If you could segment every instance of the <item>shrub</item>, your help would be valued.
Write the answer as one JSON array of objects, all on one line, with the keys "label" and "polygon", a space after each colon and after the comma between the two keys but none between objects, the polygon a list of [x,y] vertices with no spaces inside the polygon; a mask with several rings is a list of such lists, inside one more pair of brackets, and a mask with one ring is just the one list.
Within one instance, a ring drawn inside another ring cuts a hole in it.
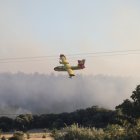
[{"label": "shrub", "polygon": [[79,126],[75,124],[71,126],[66,128],[66,132],[61,133],[57,132],[56,133],[54,136],[55,140],[120,140],[125,138],[125,133],[122,128],[118,125],[109,125],[105,130],[101,129],[91,128],[87,128],[79,127]]},{"label": "shrub", "polygon": [[26,133],[27,139],[30,139],[30,134],[28,132]]},{"label": "shrub", "polygon": [[47,135],[43,134],[42,138],[46,138],[46,136]]},{"label": "shrub", "polygon": [[6,140],[5,136],[4,136],[0,139],[2,140]]},{"label": "shrub", "polygon": [[13,137],[9,138],[9,140],[25,140],[24,135],[24,133],[19,131],[15,132],[13,135]]}]

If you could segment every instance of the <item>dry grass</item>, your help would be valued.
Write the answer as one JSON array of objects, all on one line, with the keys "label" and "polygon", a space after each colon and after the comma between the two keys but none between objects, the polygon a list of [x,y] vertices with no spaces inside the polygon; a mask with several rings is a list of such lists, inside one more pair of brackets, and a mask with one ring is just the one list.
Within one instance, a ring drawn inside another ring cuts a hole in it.
[{"label": "dry grass", "polygon": [[[44,133],[30,133],[30,139],[27,139],[26,133],[25,135],[24,135],[26,139],[27,140],[54,140],[50,135],[50,133],[46,133],[46,138],[42,138],[42,137]],[[13,136],[13,134],[2,134],[1,137],[4,136],[8,139],[8,138]]]}]

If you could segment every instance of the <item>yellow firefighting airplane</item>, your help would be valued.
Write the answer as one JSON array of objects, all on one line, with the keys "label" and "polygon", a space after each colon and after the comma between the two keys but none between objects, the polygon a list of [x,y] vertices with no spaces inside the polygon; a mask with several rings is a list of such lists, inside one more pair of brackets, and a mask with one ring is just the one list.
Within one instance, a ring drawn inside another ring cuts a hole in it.
[{"label": "yellow firefighting airplane", "polygon": [[85,59],[81,60],[78,60],[78,65],[76,66],[71,66],[67,60],[65,56],[66,55],[61,54],[60,56],[60,60],[59,63],[64,65],[62,66],[58,66],[53,69],[56,71],[67,71],[69,75],[69,78],[74,77],[72,76],[76,76],[75,75],[73,70],[77,70],[84,69],[85,68],[84,63],[85,65]]}]

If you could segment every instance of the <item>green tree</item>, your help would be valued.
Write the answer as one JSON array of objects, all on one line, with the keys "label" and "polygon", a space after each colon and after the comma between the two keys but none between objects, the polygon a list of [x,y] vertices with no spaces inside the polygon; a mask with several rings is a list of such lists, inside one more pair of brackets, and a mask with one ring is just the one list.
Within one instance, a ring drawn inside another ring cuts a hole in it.
[{"label": "green tree", "polygon": [[13,119],[6,117],[2,116],[4,117],[0,117],[0,129],[1,127],[2,131],[6,132],[4,131],[8,131],[12,129],[13,127]]},{"label": "green tree", "polygon": [[117,106],[116,105],[116,109],[121,109],[124,114],[128,116],[130,116],[134,118],[136,118],[140,117],[140,86],[139,84],[133,92],[132,91],[133,94],[131,96],[132,101],[128,100],[130,99],[123,100],[125,101],[121,104]]},{"label": "green tree", "polygon": [[28,129],[30,129],[32,124],[33,118],[31,114],[27,114],[23,115],[20,115],[16,117],[15,122],[16,127],[20,130],[25,131]]}]

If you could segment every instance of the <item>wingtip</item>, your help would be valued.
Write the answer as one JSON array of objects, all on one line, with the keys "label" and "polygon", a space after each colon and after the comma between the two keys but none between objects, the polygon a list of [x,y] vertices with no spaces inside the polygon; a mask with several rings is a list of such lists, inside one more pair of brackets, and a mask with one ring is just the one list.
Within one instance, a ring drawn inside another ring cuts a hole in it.
[{"label": "wingtip", "polygon": [[71,77],[75,76],[75,74],[71,74],[70,73],[69,78],[73,78]]},{"label": "wingtip", "polygon": [[65,55],[64,54],[60,54],[60,57],[65,57]]}]

